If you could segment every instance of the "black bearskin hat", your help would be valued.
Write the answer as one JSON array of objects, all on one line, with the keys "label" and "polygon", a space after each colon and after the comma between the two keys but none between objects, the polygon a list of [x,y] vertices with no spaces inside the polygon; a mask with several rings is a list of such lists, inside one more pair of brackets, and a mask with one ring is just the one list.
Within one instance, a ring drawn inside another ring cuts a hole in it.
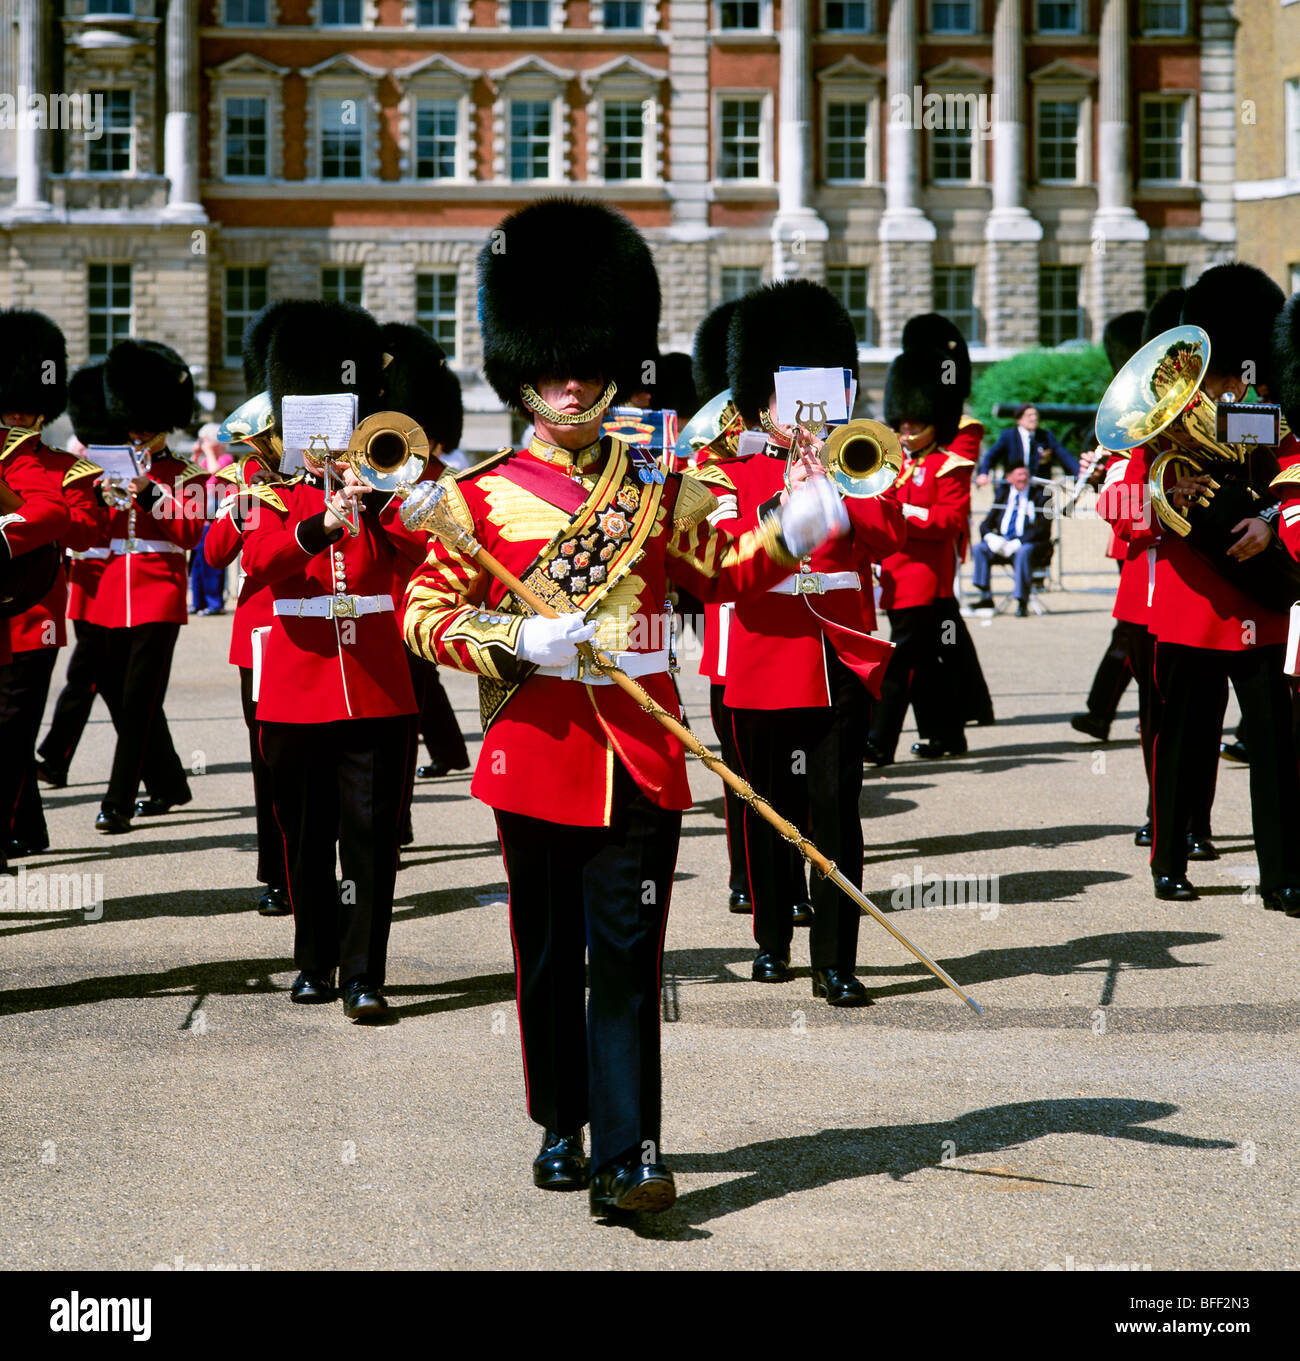
[{"label": "black bearskin hat", "polygon": [[695,334],[692,359],[692,377],[698,401],[701,405],[728,387],[728,331],[738,300],[732,300],[715,307],[701,322]]},{"label": "black bearskin hat", "polygon": [[675,411],[681,423],[685,423],[698,408],[699,403],[692,375],[693,368],[692,357],[681,352],[671,352],[660,355],[656,367],[656,381],[651,386],[651,405],[653,409],[666,409]]},{"label": "black bearskin hat", "polygon": [[1187,290],[1179,286],[1168,290],[1157,299],[1146,312],[1140,338],[1141,344],[1144,345],[1162,333],[1177,326],[1181,323],[1183,305]]},{"label": "black bearskin hat", "polygon": [[1142,333],[1147,314],[1138,309],[1119,314],[1107,321],[1103,330],[1103,346],[1113,374],[1117,374],[1142,344]]},{"label": "black bearskin hat", "polygon": [[285,395],[318,395],[354,392],[358,395],[358,421],[384,407],[379,397],[382,386],[383,339],[379,325],[367,310],[348,302],[302,301],[283,311],[271,328],[266,350],[266,385],[275,411],[277,432],[282,433],[281,404]]},{"label": "black bearskin hat", "polygon": [[33,310],[7,309],[0,312],[0,412],[37,413],[47,424],[58,418],[65,408],[67,399],[67,364],[65,339],[61,330],[48,316]]},{"label": "black bearskin hat", "polygon": [[971,385],[971,364],[966,340],[953,322],[938,312],[913,315],[904,325],[901,337],[902,350],[935,350],[954,360],[957,365],[957,385],[963,402],[969,396]]},{"label": "black bearskin hat", "polygon": [[533,202],[504,218],[477,258],[484,375],[503,402],[524,412],[519,389],[547,375],[614,380],[620,401],[646,386],[642,366],[656,358],[660,302],[659,283],[649,247],[637,229],[624,215],[596,200],[553,197]]},{"label": "black bearskin hat", "polygon": [[304,308],[310,313],[315,300],[290,298],[271,301],[249,320],[245,328],[242,341],[242,356],[245,393],[250,396],[256,395],[267,389],[267,357],[271,336],[274,330]]},{"label": "black bearskin hat", "polygon": [[891,364],[886,377],[884,400],[885,422],[897,431],[905,421],[934,425],[936,443],[945,447],[956,435],[962,414],[963,397],[957,375],[945,371],[952,357],[944,351],[927,348],[905,349]]},{"label": "black bearskin hat", "polygon": [[1272,371],[1276,387],[1270,395],[1281,405],[1283,415],[1293,432],[1300,432],[1300,293],[1295,293],[1286,303],[1276,321],[1273,334]]},{"label": "black bearskin hat", "polygon": [[448,365],[443,348],[419,325],[390,322],[381,327],[383,350],[391,358],[383,370],[381,408],[400,412],[419,422],[431,444],[440,445],[446,453],[459,447],[463,425],[463,405],[459,381]]},{"label": "black bearskin hat", "polygon": [[84,366],[75,372],[68,382],[67,408],[74,435],[82,444],[117,445],[126,443],[127,431],[111,423],[108,415],[104,379],[104,360]]},{"label": "black bearskin hat", "polygon": [[774,375],[782,366],[846,368],[855,379],[858,371],[858,348],[854,326],[846,310],[824,286],[810,281],[797,279],[768,285],[750,292],[738,301],[728,330],[728,380],[737,408],[748,425],[757,426],[760,412],[767,408],[774,386]]},{"label": "black bearskin hat", "polygon": [[126,431],[147,432],[167,431],[191,425],[195,413],[195,390],[190,370],[180,355],[168,346],[157,341],[126,339],[114,345],[104,362],[103,375],[110,422]]},{"label": "black bearskin hat", "polygon": [[1187,290],[1182,309],[1182,323],[1199,326],[1208,333],[1211,344],[1210,366],[1217,373],[1247,378],[1254,385],[1267,385],[1271,380],[1271,340],[1276,319],[1287,299],[1279,286],[1257,266],[1238,262],[1210,267]]}]

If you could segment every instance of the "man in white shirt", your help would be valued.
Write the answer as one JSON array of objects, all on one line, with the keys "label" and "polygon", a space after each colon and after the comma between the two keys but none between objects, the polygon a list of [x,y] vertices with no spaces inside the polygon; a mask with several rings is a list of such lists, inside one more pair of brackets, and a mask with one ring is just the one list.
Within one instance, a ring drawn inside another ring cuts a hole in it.
[{"label": "man in white shirt", "polygon": [[1046,512],[1047,488],[1030,485],[1029,469],[1021,462],[1011,466],[994,502],[981,527],[981,541],[972,548],[973,583],[980,595],[974,606],[975,610],[994,609],[990,590],[991,567],[994,562],[1013,564],[1018,616],[1026,616],[1033,567],[1050,556],[1051,520]]}]

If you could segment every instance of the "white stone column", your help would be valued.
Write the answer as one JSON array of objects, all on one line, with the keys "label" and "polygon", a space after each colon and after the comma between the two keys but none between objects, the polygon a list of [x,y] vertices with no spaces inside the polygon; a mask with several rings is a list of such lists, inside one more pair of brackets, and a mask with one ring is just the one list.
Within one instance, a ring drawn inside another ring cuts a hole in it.
[{"label": "white stone column", "polygon": [[199,134],[197,0],[171,0],[167,10],[165,41],[165,62],[167,109],[164,132],[164,172],[169,182],[169,195],[165,214],[168,218],[206,222],[206,215],[199,199]]},{"label": "white stone column", "polygon": [[53,215],[52,206],[46,197],[46,181],[49,167],[50,135],[48,129],[34,127],[28,111],[31,95],[39,95],[43,103],[48,101],[46,50],[46,29],[47,21],[42,0],[19,0],[18,69],[16,149],[16,201],[8,216],[10,220],[43,220]]},{"label": "white stone column", "polygon": [[774,279],[808,277],[820,281],[824,276],[825,245],[830,232],[812,206],[813,178],[811,56],[809,25],[809,0],[783,0],[780,42],[779,130],[779,210],[771,228]]}]

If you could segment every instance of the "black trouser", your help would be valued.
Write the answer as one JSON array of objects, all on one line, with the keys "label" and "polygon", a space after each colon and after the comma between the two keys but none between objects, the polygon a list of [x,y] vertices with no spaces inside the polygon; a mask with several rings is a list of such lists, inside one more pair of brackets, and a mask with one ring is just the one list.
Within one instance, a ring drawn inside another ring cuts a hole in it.
[{"label": "black trouser", "polygon": [[1163,705],[1153,760],[1154,838],[1151,865],[1154,874],[1182,877],[1186,872],[1186,830],[1205,788],[1208,771],[1216,769],[1222,714],[1220,700],[1225,679],[1231,680],[1242,711],[1250,714],[1252,749],[1250,780],[1252,822],[1262,890],[1300,885],[1300,778],[1291,731],[1291,709],[1287,683],[1282,673],[1283,646],[1259,646],[1243,651],[1220,651],[1160,642],[1156,648],[1155,678]]},{"label": "black trouser", "polygon": [[[260,722],[261,751],[270,770],[275,812],[283,849],[288,890],[295,920],[295,964],[306,974],[325,977],[337,967],[341,984],[360,978],[378,987],[384,983],[398,855],[398,833],[405,806],[409,767],[414,758],[415,719],[410,715],[309,724]],[[342,883],[335,878],[336,847]]]},{"label": "black trouser", "polygon": [[872,708],[871,739],[875,747],[888,758],[894,754],[909,703],[929,718],[933,730],[926,736],[949,747],[959,747],[963,739],[963,703],[947,689],[953,678],[953,670],[943,666],[943,602],[937,601],[932,604],[888,611],[894,653],[885,674],[880,701]]},{"label": "black trouser", "polygon": [[40,758],[56,774],[65,778],[93,706],[107,650],[109,629],[77,619],[72,623],[76,641],[69,658],[64,685],[56,703],[50,727],[38,750]]},{"label": "black trouser", "polygon": [[188,780],[171,738],[162,709],[180,624],[155,622],[109,630],[99,689],[113,718],[117,739],[108,787],[102,808],[131,816],[146,769],[150,770],[149,793],[165,803],[181,802],[189,796]]},{"label": "black trouser", "polygon": [[962,727],[967,723],[992,723],[994,719],[992,700],[973,640],[955,599],[942,599],[933,603],[940,622],[938,626],[941,683],[938,688],[941,697],[936,711],[932,706],[934,702],[933,687],[925,687],[913,693],[912,700],[919,736],[926,740],[939,740],[949,745],[951,726],[946,709],[956,703]]},{"label": "black trouser", "polygon": [[[782,815],[797,825],[852,883],[861,888],[864,844],[859,805],[871,698],[860,680],[827,646],[826,659],[831,701],[829,707],[774,710],[733,709],[744,774],[752,786]],[[802,882],[796,883],[788,845],[768,822],[746,805],[745,823],[749,876],[754,905],[754,936],[760,950],[788,959],[793,932],[791,905],[801,897]],[[830,880],[815,874],[810,888],[814,914],[810,935],[810,962],[814,969],[854,969],[860,912]]]},{"label": "black trouser", "polygon": [[52,646],[15,653],[11,661],[0,668],[0,847],[12,838],[34,847],[44,847],[49,841],[35,770],[35,749],[58,650]]},{"label": "black trouser", "polygon": [[407,649],[408,664],[419,710],[419,730],[432,763],[444,765],[451,769],[466,769],[469,764],[468,752],[451,704],[442,685],[437,664],[413,653]]},{"label": "black trouser", "polygon": [[255,700],[252,694],[253,668],[239,667],[241,707],[249,736],[250,760],[253,783],[258,850],[257,861],[257,876],[260,882],[274,888],[283,888],[285,884],[283,845],[276,821],[271,789],[271,772],[261,750]]},{"label": "black trouser", "polygon": [[[592,1160],[597,1169],[613,1160],[654,1151],[648,1162],[659,1159],[661,1104],[659,1015],[662,944],[681,829],[681,814],[654,806],[616,760],[611,825],[607,828],[571,826],[498,810],[496,816],[509,884],[509,903],[529,1115],[539,1126],[572,1135],[590,1120]],[[591,998],[584,1018],[584,952],[587,958]]]},{"label": "black trouser", "polygon": [[1132,660],[1136,646],[1140,646],[1136,635],[1148,633],[1144,626],[1116,619],[1107,649],[1096,671],[1086,704],[1088,714],[1108,727],[1114,722],[1120,701],[1130,682],[1137,675]]},{"label": "black trouser", "polygon": [[[743,819],[744,803],[728,786],[724,785],[724,811],[729,863],[729,888],[731,892],[750,893],[746,863]],[[735,771],[740,771],[732,713],[724,704],[725,684],[710,683],[710,710],[712,723],[717,737],[722,761]]]}]

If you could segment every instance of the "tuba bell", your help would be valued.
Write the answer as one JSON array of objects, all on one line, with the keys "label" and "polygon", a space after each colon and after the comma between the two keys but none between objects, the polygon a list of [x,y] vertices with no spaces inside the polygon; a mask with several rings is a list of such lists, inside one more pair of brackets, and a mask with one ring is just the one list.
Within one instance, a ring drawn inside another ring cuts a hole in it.
[{"label": "tuba bell", "polygon": [[900,439],[888,426],[871,420],[859,419],[833,428],[821,448],[818,456],[843,496],[850,498],[868,498],[878,496],[895,484],[902,469],[903,455]]}]

